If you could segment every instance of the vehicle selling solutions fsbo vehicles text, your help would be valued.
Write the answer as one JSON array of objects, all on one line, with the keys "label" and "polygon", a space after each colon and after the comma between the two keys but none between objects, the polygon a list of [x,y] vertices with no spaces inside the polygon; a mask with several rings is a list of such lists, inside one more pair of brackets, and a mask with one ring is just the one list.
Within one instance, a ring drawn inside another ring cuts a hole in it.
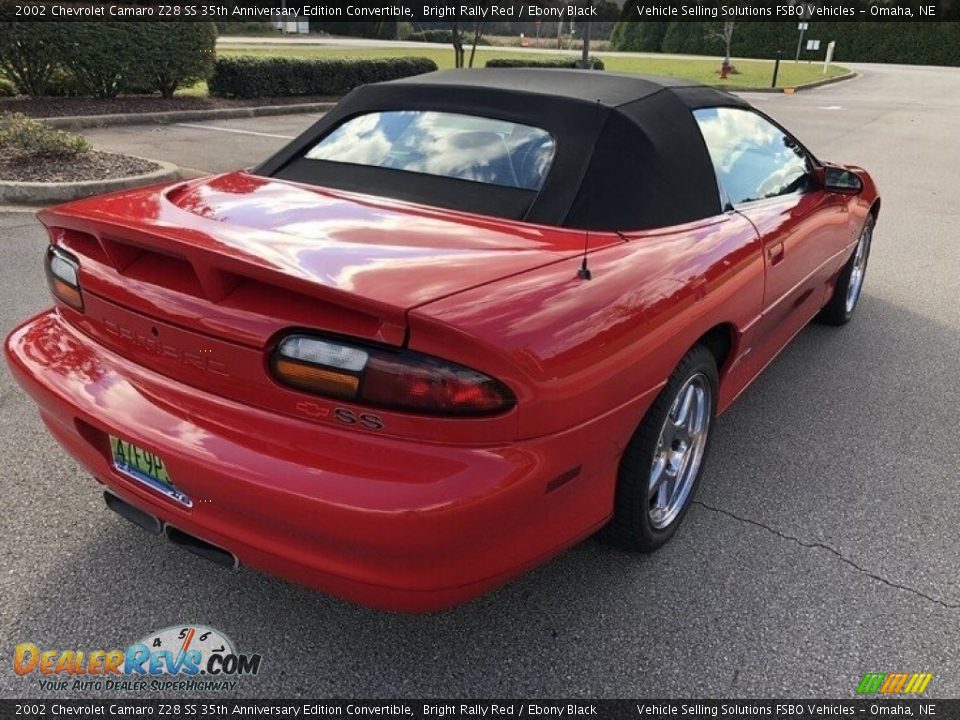
[{"label": "vehicle selling solutions fsbo vehicles text", "polygon": [[691,5],[657,5],[635,4],[635,9],[638,18],[700,17],[723,18],[736,17],[818,18],[835,17],[853,17],[857,12],[852,8],[819,6],[813,3],[804,4],[785,4],[769,7],[740,6],[735,4],[727,5],[707,6],[695,4]]}]

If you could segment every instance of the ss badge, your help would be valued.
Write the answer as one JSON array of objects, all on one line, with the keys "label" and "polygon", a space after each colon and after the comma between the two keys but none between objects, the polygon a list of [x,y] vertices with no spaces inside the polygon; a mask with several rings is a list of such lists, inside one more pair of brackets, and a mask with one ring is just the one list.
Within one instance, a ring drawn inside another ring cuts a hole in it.
[{"label": "ss badge", "polygon": [[365,428],[373,430],[383,430],[383,421],[379,416],[368,413],[356,413],[350,409],[342,408],[337,408],[333,411],[336,419],[346,424],[353,425],[359,425]]}]

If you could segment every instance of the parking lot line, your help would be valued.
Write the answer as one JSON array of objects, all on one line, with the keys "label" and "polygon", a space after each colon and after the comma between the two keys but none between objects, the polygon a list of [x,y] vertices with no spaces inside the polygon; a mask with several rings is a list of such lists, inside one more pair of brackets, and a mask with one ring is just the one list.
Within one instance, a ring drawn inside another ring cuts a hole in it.
[{"label": "parking lot line", "polygon": [[224,132],[229,133],[241,134],[284,139],[293,139],[295,136],[276,134],[222,127],[198,124],[186,123],[176,123],[175,126]]}]

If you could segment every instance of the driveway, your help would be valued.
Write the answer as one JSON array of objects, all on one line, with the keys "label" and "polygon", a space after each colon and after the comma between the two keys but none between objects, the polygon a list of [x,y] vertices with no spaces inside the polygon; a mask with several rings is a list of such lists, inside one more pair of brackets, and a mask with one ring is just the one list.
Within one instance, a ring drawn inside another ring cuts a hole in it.
[{"label": "driveway", "polygon": [[[854,322],[842,329],[812,326],[801,334],[721,419],[699,497],[673,542],[653,556],[637,557],[590,540],[487,597],[446,613],[412,617],[365,610],[247,570],[220,569],[142,532],[105,509],[97,485],[49,439],[31,404],[0,367],[0,466],[7,508],[0,516],[0,590],[7,609],[0,616],[0,648],[28,641],[49,648],[122,648],[153,630],[185,622],[205,623],[229,634],[241,650],[263,654],[262,672],[243,681],[235,694],[247,696],[546,697],[851,696],[864,672],[931,672],[930,696],[960,696],[960,528],[958,408],[960,217],[959,69],[873,67],[860,79],[793,96],[751,94],[750,100],[795,131],[823,158],[865,165],[875,175],[884,197],[861,307]],[[253,165],[316,118],[304,115],[156,127],[107,129],[88,132],[96,147],[158,157],[210,172]],[[46,239],[29,214],[0,214],[0,331],[49,303],[40,266]],[[16,677],[8,664],[0,673],[2,696],[41,696],[35,678]]]}]

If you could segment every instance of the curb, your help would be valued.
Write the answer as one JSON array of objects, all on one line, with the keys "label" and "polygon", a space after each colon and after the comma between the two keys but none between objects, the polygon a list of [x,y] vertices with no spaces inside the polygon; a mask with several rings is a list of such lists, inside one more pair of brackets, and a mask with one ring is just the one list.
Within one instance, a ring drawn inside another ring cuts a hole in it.
[{"label": "curb", "polygon": [[800,86],[796,89],[801,90],[811,89],[843,81],[856,79],[863,76],[861,73],[854,71],[849,71],[848,73],[841,75],[827,78]]},{"label": "curb", "polygon": [[[133,113],[36,118],[56,128],[63,129],[79,129],[129,125],[162,124],[194,120],[229,119],[320,112],[327,112],[335,106],[335,102],[321,102],[284,105],[258,106],[196,110],[167,111],[152,113]],[[787,90],[803,91],[859,77],[860,73],[852,71],[845,74],[811,82],[791,88],[746,88],[714,86],[718,89],[736,92],[783,93]]]},{"label": "curb", "polygon": [[161,166],[157,170],[145,174],[111,179],[56,183],[36,182],[20,182],[0,181],[0,205],[49,205],[135,187],[180,179],[180,168],[166,161],[150,160]]},{"label": "curb", "polygon": [[59,129],[79,129],[126,125],[161,124],[194,120],[227,119],[318,112],[328,112],[336,103],[331,102],[282,105],[171,111],[151,113],[133,113],[35,118]]},{"label": "curb", "polygon": [[747,93],[784,94],[792,94],[809,90],[835,83],[855,79],[862,76],[859,72],[851,71],[845,74],[822,79],[791,87],[763,88],[748,88],[727,90],[730,92]]}]

